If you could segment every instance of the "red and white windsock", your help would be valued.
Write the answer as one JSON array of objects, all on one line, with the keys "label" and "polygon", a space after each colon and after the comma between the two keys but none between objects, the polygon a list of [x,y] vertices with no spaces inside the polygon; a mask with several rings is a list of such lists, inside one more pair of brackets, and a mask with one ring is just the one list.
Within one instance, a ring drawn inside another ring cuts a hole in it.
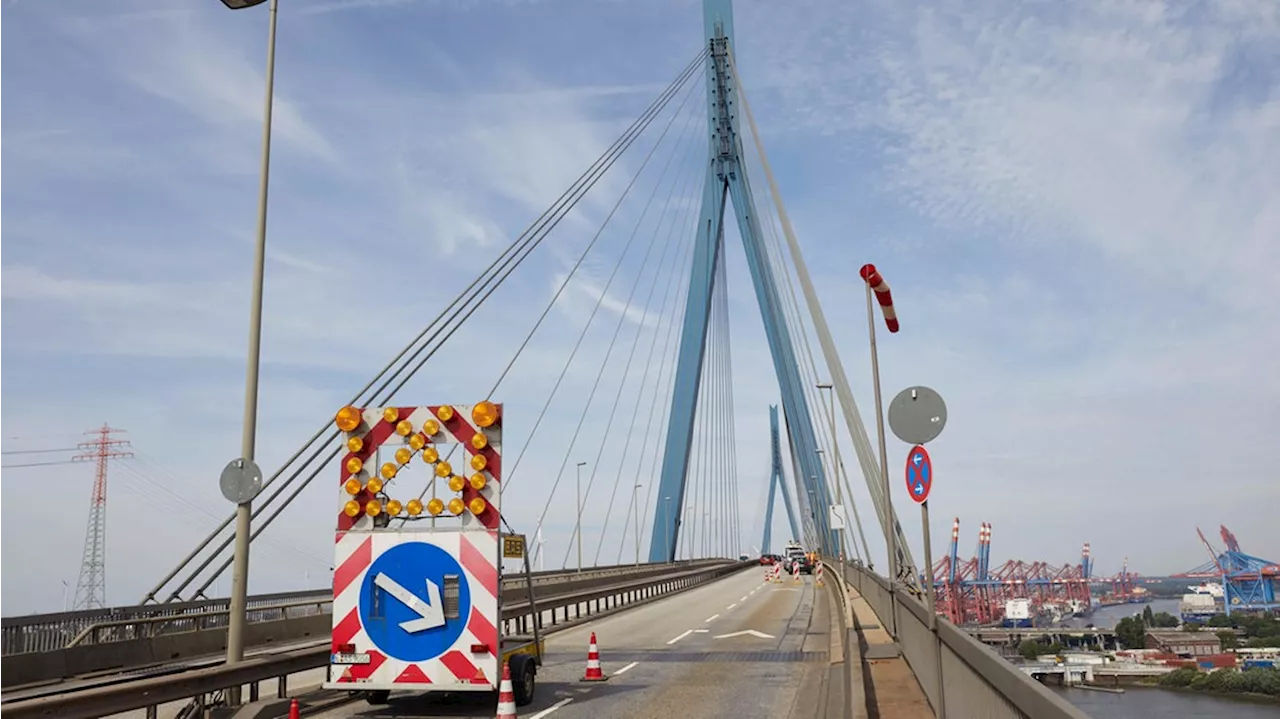
[{"label": "red and white windsock", "polygon": [[873,264],[865,264],[858,273],[871,288],[881,308],[889,332],[894,333],[898,332],[899,326],[889,287]]}]

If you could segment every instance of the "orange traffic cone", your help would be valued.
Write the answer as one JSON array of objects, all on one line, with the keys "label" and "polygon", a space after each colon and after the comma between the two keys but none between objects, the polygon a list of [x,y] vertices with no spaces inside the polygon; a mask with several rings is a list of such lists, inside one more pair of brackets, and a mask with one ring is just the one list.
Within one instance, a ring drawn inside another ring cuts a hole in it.
[{"label": "orange traffic cone", "polygon": [[607,681],[608,677],[603,674],[600,663],[596,635],[592,631],[590,638],[586,671],[584,676],[581,681],[589,682],[602,681]]},{"label": "orange traffic cone", "polygon": [[298,700],[293,698],[290,704],[288,716],[288,719],[300,719],[300,710]]},{"label": "orange traffic cone", "polygon": [[517,719],[516,708],[510,671],[509,664],[504,661],[501,681],[499,691],[496,719]]}]

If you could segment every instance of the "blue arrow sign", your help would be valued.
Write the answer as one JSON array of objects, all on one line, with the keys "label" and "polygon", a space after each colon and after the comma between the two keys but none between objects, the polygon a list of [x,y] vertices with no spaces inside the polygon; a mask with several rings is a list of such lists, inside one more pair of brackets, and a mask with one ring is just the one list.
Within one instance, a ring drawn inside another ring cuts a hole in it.
[{"label": "blue arrow sign", "polygon": [[917,445],[909,452],[906,464],[906,485],[910,496],[916,503],[924,503],[928,499],[932,484],[932,467],[931,460],[924,446]]},{"label": "blue arrow sign", "polygon": [[[390,658],[413,662],[434,658],[448,651],[465,629],[471,611],[469,586],[464,572],[456,559],[440,547],[422,542],[405,542],[385,551],[371,564],[364,577],[359,598],[360,619],[366,633],[379,650]],[[458,610],[445,616],[442,596],[446,574],[456,578],[458,589]]]}]

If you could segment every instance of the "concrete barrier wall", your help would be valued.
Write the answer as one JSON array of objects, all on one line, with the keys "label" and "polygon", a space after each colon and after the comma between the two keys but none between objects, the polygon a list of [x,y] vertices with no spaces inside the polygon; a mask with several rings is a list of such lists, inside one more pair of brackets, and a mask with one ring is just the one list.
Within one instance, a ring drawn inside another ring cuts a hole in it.
[{"label": "concrete barrier wall", "polygon": [[941,651],[942,691],[948,717],[982,717],[986,719],[1089,719],[1087,715],[1007,661],[991,649],[942,617],[936,619],[936,633],[929,631],[927,607],[897,583],[891,595],[886,579],[861,567],[849,566],[846,575],[850,584],[860,592],[886,627],[897,627],[896,637],[903,656],[911,668],[931,704],[938,706],[938,660]]}]

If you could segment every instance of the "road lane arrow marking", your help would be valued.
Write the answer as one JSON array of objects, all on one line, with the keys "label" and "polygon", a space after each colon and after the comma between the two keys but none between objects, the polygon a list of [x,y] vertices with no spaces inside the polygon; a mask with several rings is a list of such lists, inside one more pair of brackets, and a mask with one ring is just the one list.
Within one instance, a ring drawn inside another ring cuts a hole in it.
[{"label": "road lane arrow marking", "polygon": [[713,638],[718,639],[723,639],[746,635],[750,635],[758,638],[769,639],[776,638],[772,635],[752,630],[743,630],[736,632],[722,635],[718,635]]},{"label": "road lane arrow marking", "polygon": [[403,587],[382,572],[374,578],[374,584],[406,605],[409,609],[418,614],[418,618],[401,622],[400,627],[407,632],[413,633],[444,625],[445,621],[439,587],[429,579],[425,579],[428,599],[425,603],[421,598]]}]

